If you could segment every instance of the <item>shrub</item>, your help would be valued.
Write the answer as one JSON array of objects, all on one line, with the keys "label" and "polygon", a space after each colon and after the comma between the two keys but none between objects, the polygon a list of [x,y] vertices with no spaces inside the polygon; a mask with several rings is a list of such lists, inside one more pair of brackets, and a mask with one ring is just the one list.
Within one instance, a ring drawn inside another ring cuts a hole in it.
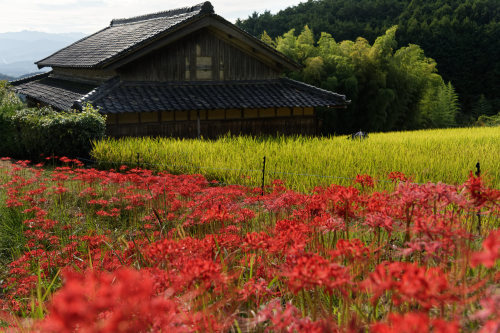
[{"label": "shrub", "polygon": [[65,112],[59,112],[49,108],[26,108],[18,98],[3,85],[0,89],[0,155],[20,158],[37,159],[41,154],[48,155],[87,156],[91,148],[91,140],[96,140],[102,138],[105,132],[105,117],[100,115],[91,105],[87,105],[82,112],[69,111]]},{"label": "shrub", "polygon": [[476,122],[476,125],[481,126],[500,126],[500,112],[496,115],[489,116],[487,115],[481,115]]}]

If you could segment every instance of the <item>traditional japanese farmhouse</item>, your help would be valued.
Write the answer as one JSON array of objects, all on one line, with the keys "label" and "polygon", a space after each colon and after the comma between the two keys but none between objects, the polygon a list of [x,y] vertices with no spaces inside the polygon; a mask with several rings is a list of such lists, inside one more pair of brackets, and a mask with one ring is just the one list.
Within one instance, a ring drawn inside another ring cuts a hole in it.
[{"label": "traditional japanese farmhouse", "polygon": [[30,104],[49,105],[59,110],[80,109],[89,102],[107,116],[107,133],[112,136],[150,136],[215,137],[224,133],[259,134],[291,133],[314,134],[318,129],[315,107],[345,108],[346,104],[345,96],[282,77],[283,73],[300,69],[299,65],[215,13],[209,1],[195,6],[124,19],[116,19],[107,27],[62,49],[46,58],[36,62],[39,68],[52,67],[50,72],[11,82],[15,90],[26,97]]}]

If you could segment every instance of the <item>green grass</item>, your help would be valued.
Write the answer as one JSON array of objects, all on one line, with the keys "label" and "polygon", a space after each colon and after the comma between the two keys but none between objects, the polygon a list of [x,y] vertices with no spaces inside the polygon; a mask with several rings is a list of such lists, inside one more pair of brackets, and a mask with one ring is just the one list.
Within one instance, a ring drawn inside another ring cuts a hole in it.
[{"label": "green grass", "polygon": [[[172,173],[200,173],[211,179],[216,179],[225,183],[259,186],[261,181],[262,159],[266,156],[266,172],[267,182],[275,178],[284,179],[289,187],[299,190],[307,190],[319,185],[334,183],[348,185],[357,174],[368,174],[377,179],[384,180],[390,171],[399,171],[410,176],[418,183],[429,182],[463,183],[479,161],[484,175],[492,187],[500,188],[500,127],[485,128],[484,127],[370,134],[367,140],[347,140],[345,136],[326,138],[290,137],[266,138],[236,137],[224,137],[215,141],[190,139],[152,138],[140,138],[106,139],[95,143],[91,154],[101,168],[116,167],[122,164],[132,166],[139,165],[159,170],[165,170]],[[378,188],[388,186],[385,182],[380,182]]]},{"label": "green grass", "polygon": [[24,250],[25,242],[24,231],[25,229],[23,224],[24,216],[14,209],[9,208],[3,205],[3,197],[0,192],[0,265],[2,265],[18,255]]}]

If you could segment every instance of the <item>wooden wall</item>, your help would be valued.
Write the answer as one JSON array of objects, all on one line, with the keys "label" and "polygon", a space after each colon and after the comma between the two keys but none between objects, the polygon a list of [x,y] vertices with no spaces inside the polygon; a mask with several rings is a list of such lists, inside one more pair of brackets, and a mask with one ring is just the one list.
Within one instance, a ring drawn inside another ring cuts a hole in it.
[{"label": "wooden wall", "polygon": [[56,78],[60,78],[74,81],[89,82],[98,84],[102,83],[116,75],[116,71],[112,70],[86,69],[84,68],[66,68],[54,67],[51,76]]},{"label": "wooden wall", "polygon": [[279,72],[260,61],[256,58],[223,40],[208,28],[204,28],[182,39],[132,62],[116,70],[124,81],[178,81],[233,80],[269,79],[279,77]]},{"label": "wooden wall", "polygon": [[200,119],[200,134],[206,138],[215,138],[226,133],[254,135],[265,134],[275,134],[279,133],[288,135],[293,134],[315,135],[318,127],[313,108],[274,108],[272,109],[240,109],[189,111],[166,111],[160,112],[138,113],[107,114],[107,134],[114,137],[129,136],[154,136],[197,137],[198,132],[197,117],[199,111]]}]

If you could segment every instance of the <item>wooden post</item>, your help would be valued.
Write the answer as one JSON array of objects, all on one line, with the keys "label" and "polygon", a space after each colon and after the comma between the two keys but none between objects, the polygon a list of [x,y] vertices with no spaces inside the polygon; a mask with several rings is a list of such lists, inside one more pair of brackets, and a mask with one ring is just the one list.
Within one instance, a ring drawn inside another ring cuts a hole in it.
[{"label": "wooden post", "polygon": [[[477,229],[479,234],[481,234],[481,218],[480,209],[478,209],[477,214],[478,221],[478,225]],[[478,161],[476,165],[476,171],[475,173],[476,177],[480,177],[481,172],[480,167],[480,162]]]},{"label": "wooden post", "polygon": [[200,112],[201,111],[197,110],[197,138],[200,139],[201,137],[201,129],[200,116]]},{"label": "wooden post", "polygon": [[263,197],[264,193],[265,176],[266,159],[265,155],[263,158],[263,162],[262,177],[262,183],[261,188],[262,192],[261,194]]}]

